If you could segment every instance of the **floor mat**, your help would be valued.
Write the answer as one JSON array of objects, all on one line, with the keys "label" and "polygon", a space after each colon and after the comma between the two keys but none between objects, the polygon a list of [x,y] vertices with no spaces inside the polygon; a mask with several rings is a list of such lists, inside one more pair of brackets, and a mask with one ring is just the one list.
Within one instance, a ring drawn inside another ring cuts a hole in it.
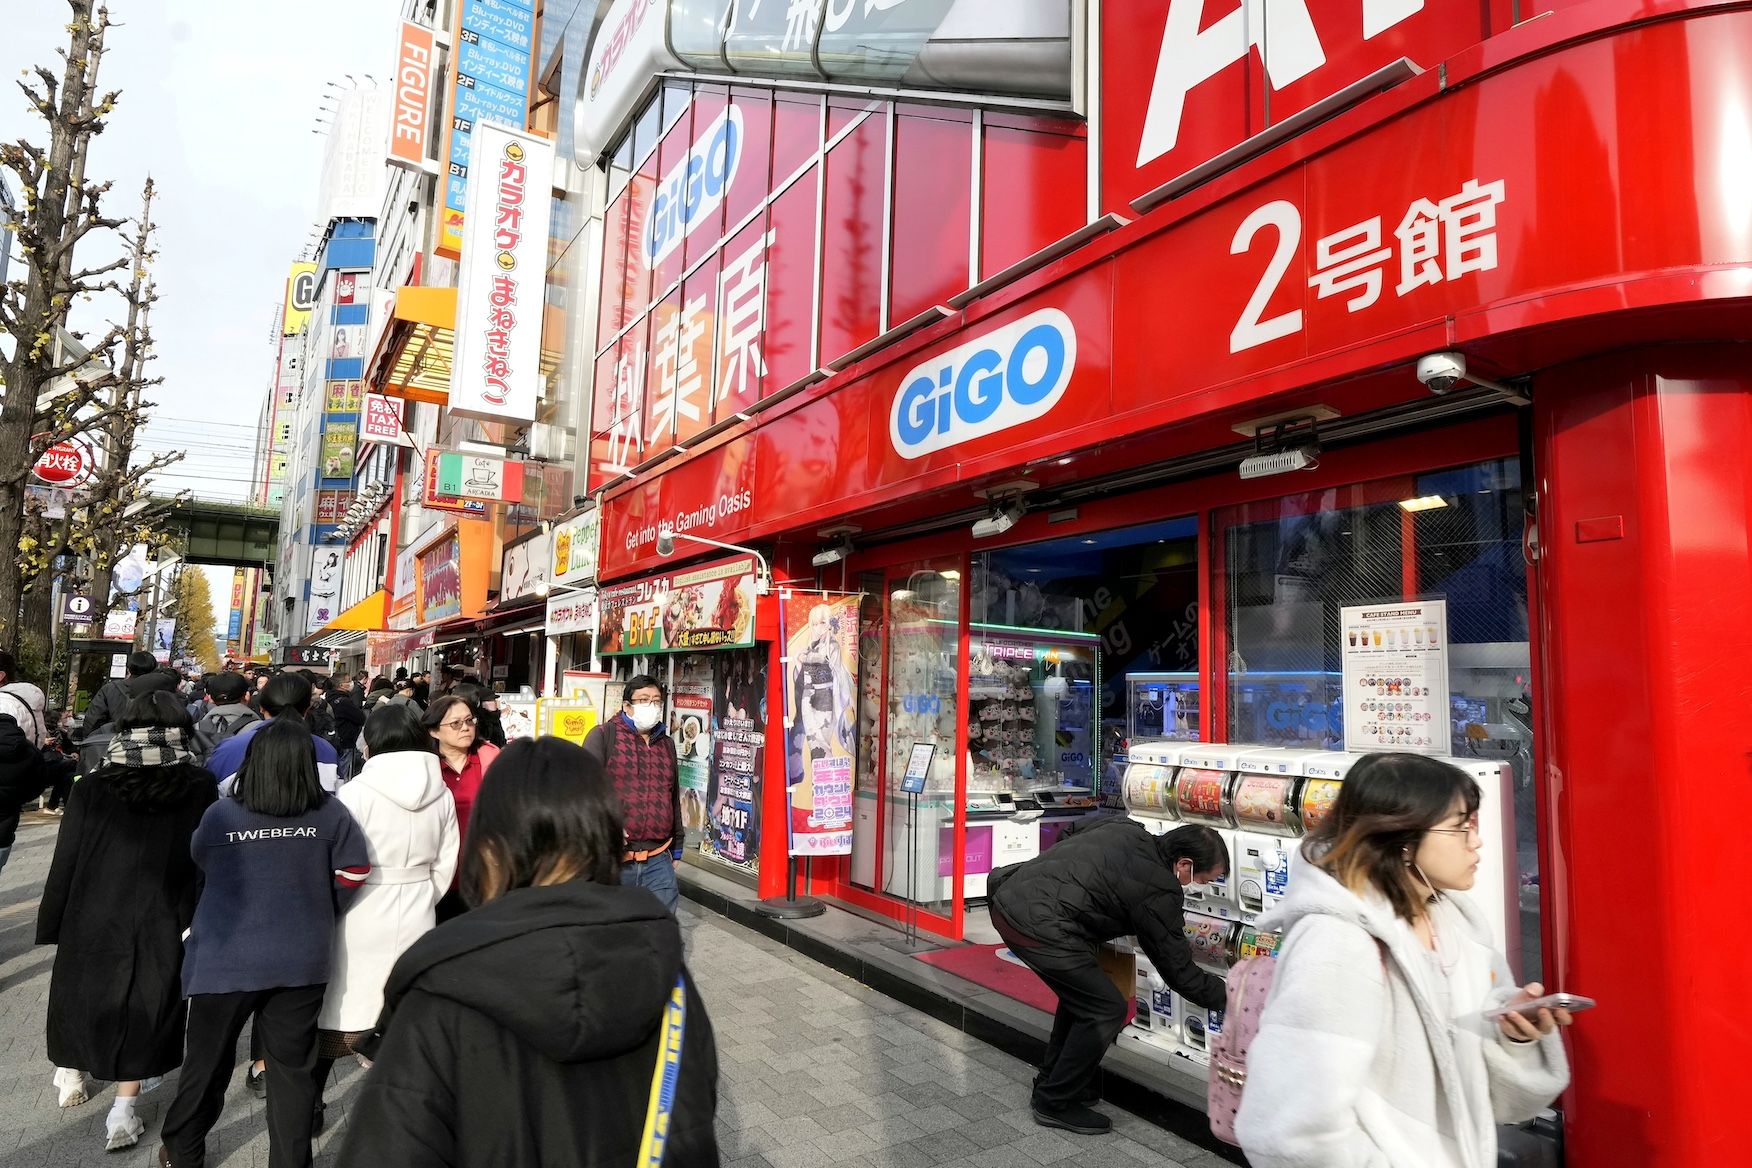
[{"label": "floor mat", "polygon": [[916,959],[993,991],[1022,1002],[1050,1014],[1056,1010],[1057,998],[1034,972],[1005,955],[998,955],[1006,948],[999,944],[961,946],[915,954]]}]

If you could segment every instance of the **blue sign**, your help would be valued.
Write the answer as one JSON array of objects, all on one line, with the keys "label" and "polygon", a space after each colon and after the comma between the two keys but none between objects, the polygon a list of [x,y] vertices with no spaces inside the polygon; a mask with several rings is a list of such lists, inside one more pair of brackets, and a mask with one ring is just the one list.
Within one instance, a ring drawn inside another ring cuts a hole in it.
[{"label": "blue sign", "polygon": [[445,214],[440,243],[451,248],[460,247],[461,221],[465,212],[467,179],[473,131],[478,120],[492,120],[520,130],[525,124],[534,27],[533,3],[526,4],[521,0],[465,0],[455,53],[456,87],[444,199]]},{"label": "blue sign", "polygon": [[227,639],[234,640],[241,638],[243,614],[241,610],[235,610],[230,611]]}]

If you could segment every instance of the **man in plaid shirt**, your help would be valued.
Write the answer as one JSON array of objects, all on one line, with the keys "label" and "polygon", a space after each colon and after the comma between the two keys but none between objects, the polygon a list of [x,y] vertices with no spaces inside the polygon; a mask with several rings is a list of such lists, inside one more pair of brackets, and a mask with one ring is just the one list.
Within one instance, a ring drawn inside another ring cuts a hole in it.
[{"label": "man in plaid shirt", "polygon": [[658,680],[648,675],[639,675],[626,682],[622,712],[591,731],[583,746],[602,764],[604,773],[616,793],[623,814],[626,839],[620,882],[649,888],[673,914],[680,899],[673,866],[684,844],[676,748],[664,725],[664,691]]}]

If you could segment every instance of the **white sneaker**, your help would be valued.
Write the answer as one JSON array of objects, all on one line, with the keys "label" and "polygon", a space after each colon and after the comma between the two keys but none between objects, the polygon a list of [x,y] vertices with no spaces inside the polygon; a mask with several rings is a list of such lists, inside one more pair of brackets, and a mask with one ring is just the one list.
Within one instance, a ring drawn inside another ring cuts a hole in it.
[{"label": "white sneaker", "polygon": [[106,1125],[106,1152],[122,1150],[136,1145],[145,1129],[144,1122],[131,1112],[121,1120],[110,1119]]},{"label": "white sneaker", "polygon": [[82,1105],[88,1101],[92,1092],[92,1083],[82,1071],[70,1068],[57,1068],[54,1075],[54,1084],[58,1091],[58,1104],[62,1109]]}]

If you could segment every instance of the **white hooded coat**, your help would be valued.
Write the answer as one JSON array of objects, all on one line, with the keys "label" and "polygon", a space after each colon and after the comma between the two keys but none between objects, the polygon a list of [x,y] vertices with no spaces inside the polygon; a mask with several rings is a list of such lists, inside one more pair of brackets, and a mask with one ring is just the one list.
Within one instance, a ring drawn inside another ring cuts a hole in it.
[{"label": "white hooded coat", "polygon": [[1254,1168],[1493,1168],[1497,1161],[1496,1124],[1529,1120],[1555,1098],[1568,1083],[1568,1063],[1559,1033],[1525,1045],[1506,1038],[1481,1012],[1508,999],[1518,989],[1479,912],[1464,893],[1446,895],[1430,907],[1446,978],[1413,931],[1378,893],[1360,897],[1297,855],[1286,902],[1259,922],[1262,928],[1286,933],[1271,991],[1247,1057],[1247,1080],[1236,1125],[1236,1136]]},{"label": "white hooded coat", "polygon": [[396,960],[413,942],[435,925],[435,904],[451,886],[460,844],[454,800],[442,780],[437,754],[409,751],[372,756],[353,780],[342,786],[336,796],[350,811],[366,839],[372,869],[360,894],[336,925],[333,968],[318,1023],[323,1029],[345,1032],[367,1031],[378,1021],[384,987]]}]

